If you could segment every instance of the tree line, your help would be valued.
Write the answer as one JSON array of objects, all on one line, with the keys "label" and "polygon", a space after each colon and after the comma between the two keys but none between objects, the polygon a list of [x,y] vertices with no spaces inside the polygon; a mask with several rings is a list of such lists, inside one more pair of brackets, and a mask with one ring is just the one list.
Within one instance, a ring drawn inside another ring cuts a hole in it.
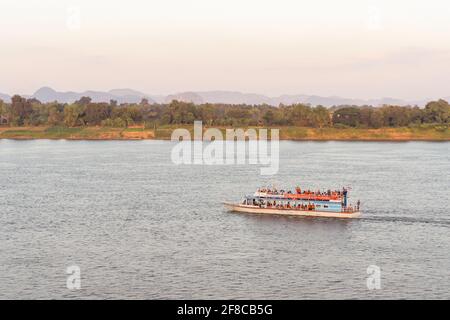
[{"label": "tree line", "polygon": [[385,105],[381,107],[363,106],[336,106],[329,108],[304,104],[282,105],[275,107],[267,105],[232,105],[213,103],[208,103],[197,105],[188,102],[174,101],[168,104],[151,104],[145,99],[136,104],[119,104],[113,100],[108,103],[92,102],[90,97],[83,97],[74,103],[66,104],[56,102],[42,103],[36,99],[14,95],[9,104],[0,100],[0,125],[23,126],[58,125],[70,127],[85,126],[126,127],[137,125],[174,125],[191,124],[196,120],[202,120],[204,124],[211,126],[295,126],[321,128],[326,127],[348,127],[365,128],[398,127],[425,124],[433,124],[446,125],[450,124],[450,104],[444,100],[432,101],[426,104],[425,108],[420,108],[416,106],[401,106]]}]

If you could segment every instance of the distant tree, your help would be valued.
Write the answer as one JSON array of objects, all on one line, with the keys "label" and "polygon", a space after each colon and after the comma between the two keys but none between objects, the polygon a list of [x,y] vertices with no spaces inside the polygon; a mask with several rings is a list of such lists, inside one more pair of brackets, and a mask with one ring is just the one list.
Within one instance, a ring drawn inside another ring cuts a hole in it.
[{"label": "distant tree", "polygon": [[27,101],[32,104],[42,104],[41,101],[40,101],[37,99],[33,97],[33,98],[28,99]]},{"label": "distant tree", "polygon": [[225,117],[231,121],[229,122],[235,125],[248,125],[252,118],[252,111],[250,107],[241,108],[239,107],[231,107],[227,109],[225,113]]},{"label": "distant tree", "polygon": [[111,99],[110,102],[110,106],[113,107],[113,108],[118,106],[118,104],[117,100],[115,100]]},{"label": "distant tree", "polygon": [[383,115],[381,110],[379,109],[373,109],[371,113],[370,112],[369,127],[374,128],[379,128],[383,126],[384,124],[383,119]]},{"label": "distant tree", "polygon": [[197,117],[197,110],[196,106],[192,103],[184,102],[173,100],[167,107],[165,111],[168,115],[169,122],[176,124],[187,124],[192,123],[195,119],[199,119],[200,116]]},{"label": "distant tree", "polygon": [[71,127],[79,126],[84,124],[84,120],[83,117],[85,114],[85,106],[76,104],[73,104],[65,106],[64,111],[64,122],[66,126]]},{"label": "distant tree", "polygon": [[263,116],[264,123],[270,126],[274,124],[275,115],[273,111],[271,110],[267,110]]},{"label": "distant tree", "polygon": [[371,119],[372,115],[374,112],[374,108],[370,107],[362,107],[360,108],[359,109],[359,122],[358,126],[366,128],[371,126]]},{"label": "distant tree", "polygon": [[102,121],[108,118],[110,118],[112,109],[110,105],[106,103],[90,103],[86,105],[85,114],[85,119],[88,125],[100,125]]},{"label": "distant tree", "polygon": [[6,111],[5,105],[3,100],[1,98],[0,101],[0,116],[5,115]]},{"label": "distant tree", "polygon": [[91,103],[92,99],[89,97],[84,96],[79,99],[80,100],[75,101],[75,104],[81,105],[85,106]]},{"label": "distant tree", "polygon": [[328,109],[320,105],[312,109],[312,125],[315,127],[323,128],[324,126],[328,126],[331,124],[331,120],[330,115]]},{"label": "distant tree", "polygon": [[17,125],[23,125],[26,119],[31,115],[33,110],[32,109],[31,104],[27,99],[22,97],[18,95],[14,95],[11,99],[11,120],[12,124]]},{"label": "distant tree", "polygon": [[410,109],[409,123],[407,124],[420,124],[423,122],[424,112],[423,110],[416,106]]},{"label": "distant tree", "polygon": [[48,107],[48,121],[47,121],[49,125],[59,125],[63,123],[64,116],[63,112],[64,108],[61,104],[57,103],[51,103]]},{"label": "distant tree", "polygon": [[393,127],[404,126],[408,125],[409,121],[410,110],[410,107],[403,107],[386,105],[381,108],[383,115],[384,120],[383,121],[385,126]]},{"label": "distant tree", "polygon": [[344,108],[336,110],[333,114],[332,118],[333,124],[339,124],[347,126],[356,127],[360,124],[360,112],[359,108],[355,107],[344,107]]},{"label": "distant tree", "polygon": [[9,119],[9,113],[7,109],[6,105],[3,100],[0,99],[0,125],[8,123],[7,122],[8,117]]},{"label": "distant tree", "polygon": [[450,121],[450,107],[447,101],[441,99],[437,101],[432,101],[427,104],[425,108],[425,110],[424,121],[430,123],[449,123]]},{"label": "distant tree", "polygon": [[311,111],[311,107],[307,105],[301,104],[296,104],[294,105],[286,108],[288,112],[287,117],[292,124],[298,126],[306,126],[310,125],[312,120]]},{"label": "distant tree", "polygon": [[146,106],[142,106],[140,110],[142,115],[142,121],[148,123],[150,122],[155,123],[160,119],[161,113],[162,112],[160,106],[156,105],[148,105]]},{"label": "distant tree", "polygon": [[217,116],[216,109],[213,104],[205,104],[200,107],[200,116],[202,121],[206,124],[211,126],[217,120]]},{"label": "distant tree", "polygon": [[257,105],[210,103],[197,105],[189,102],[173,101],[168,104],[150,104],[146,98],[142,99],[140,103],[123,103],[118,105],[116,100],[112,100],[108,103],[93,103],[90,97],[82,97],[74,104],[42,103],[36,99],[27,99],[15,94],[11,99],[11,103],[0,102],[0,115],[12,125],[65,125],[69,127],[87,125],[100,125],[118,127],[125,127],[135,124],[143,124],[147,127],[163,124],[191,124],[196,120],[202,120],[206,125],[243,126],[265,125],[270,126],[290,126],[313,127],[321,128],[333,125],[337,127],[347,126],[365,128],[400,127],[427,123],[448,125],[450,121],[450,106],[446,100],[430,101],[425,108],[387,105],[381,107],[344,105],[328,108],[321,106],[312,107],[307,104],[280,105],[276,107],[268,105]]},{"label": "distant tree", "polygon": [[44,125],[48,123],[48,107],[50,107],[46,104],[41,104],[38,100],[34,99],[30,99],[29,101],[31,101],[32,112],[28,119],[26,119],[25,124],[36,126],[40,125]]},{"label": "distant tree", "polygon": [[124,109],[126,117],[127,125],[131,125],[132,124],[141,122],[143,118],[142,115],[141,109],[139,106],[133,105],[131,106],[129,106]]}]

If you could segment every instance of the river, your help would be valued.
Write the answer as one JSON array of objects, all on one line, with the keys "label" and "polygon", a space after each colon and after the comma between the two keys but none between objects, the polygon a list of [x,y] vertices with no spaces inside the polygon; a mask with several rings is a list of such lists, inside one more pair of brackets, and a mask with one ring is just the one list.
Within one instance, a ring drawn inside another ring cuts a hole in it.
[{"label": "river", "polygon": [[[260,165],[176,165],[171,160],[172,141],[95,141],[35,140],[24,141],[0,140],[0,299],[82,298],[105,299],[221,298],[226,299],[357,299],[361,298],[450,299],[450,142],[280,142],[280,166],[277,175],[260,176]],[[350,220],[263,216],[231,213],[224,210],[221,201],[239,201],[242,196],[266,184],[290,189],[298,185],[310,189],[351,187],[351,201],[361,199],[362,219]],[[67,288],[67,267],[80,268],[80,290]],[[379,268],[379,286],[371,291],[367,286],[368,268]]]}]

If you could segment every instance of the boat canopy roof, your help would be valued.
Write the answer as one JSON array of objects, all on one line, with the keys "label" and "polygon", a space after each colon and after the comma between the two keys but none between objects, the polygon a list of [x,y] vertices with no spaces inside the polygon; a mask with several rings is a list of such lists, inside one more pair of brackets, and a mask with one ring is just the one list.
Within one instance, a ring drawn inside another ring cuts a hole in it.
[{"label": "boat canopy roof", "polygon": [[[276,195],[274,196],[267,195],[269,196],[246,195],[245,198],[247,200],[256,200],[277,201],[313,201],[318,202],[316,201],[324,202],[328,202],[331,200],[329,199],[318,199],[313,197],[307,198],[297,198],[281,197]],[[341,202],[336,200],[333,202]]]},{"label": "boat canopy roof", "polygon": [[325,192],[318,191],[304,190],[302,191],[298,186],[294,192],[281,190],[279,191],[275,189],[274,190],[268,189],[258,189],[254,194],[255,197],[265,198],[272,199],[272,198],[277,199],[305,200],[328,201],[339,202],[345,199],[347,195],[347,189],[343,188],[343,191],[337,190],[333,191],[329,190]]}]

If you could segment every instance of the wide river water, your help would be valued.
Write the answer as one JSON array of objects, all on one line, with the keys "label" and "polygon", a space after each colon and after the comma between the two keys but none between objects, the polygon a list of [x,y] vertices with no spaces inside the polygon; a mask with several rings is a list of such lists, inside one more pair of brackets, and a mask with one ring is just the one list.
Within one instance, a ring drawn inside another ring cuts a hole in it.
[{"label": "wide river water", "polygon": [[[450,142],[418,142],[396,143],[382,142],[280,142],[280,170],[275,176],[262,176],[258,165],[174,165],[171,160],[172,141],[54,141],[45,140],[23,141],[0,140],[0,298],[92,298],[96,299],[125,298],[155,299],[164,298],[256,298],[292,299],[425,298],[450,299]],[[291,188],[297,185],[312,189],[351,186],[352,201],[361,200],[363,217],[356,220],[262,216],[227,212],[220,203],[225,200],[236,201],[263,185]],[[72,265],[81,270],[81,286],[79,290],[67,288],[67,269]],[[369,265],[379,267],[380,289],[369,290],[367,283]]]}]

